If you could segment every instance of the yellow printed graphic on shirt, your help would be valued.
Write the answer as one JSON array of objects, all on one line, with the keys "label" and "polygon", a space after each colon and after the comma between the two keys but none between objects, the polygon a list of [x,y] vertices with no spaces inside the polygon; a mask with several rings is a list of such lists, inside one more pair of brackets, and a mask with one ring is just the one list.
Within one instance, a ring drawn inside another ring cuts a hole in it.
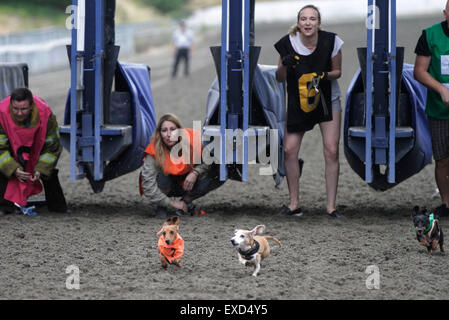
[{"label": "yellow printed graphic on shirt", "polygon": [[[300,107],[303,111],[307,113],[315,110],[319,103],[320,99],[320,92],[315,90],[315,89],[312,85],[313,78],[318,76],[315,72],[311,73],[303,74],[298,80],[298,86],[300,103]],[[313,102],[309,103],[309,98],[313,98]]]}]

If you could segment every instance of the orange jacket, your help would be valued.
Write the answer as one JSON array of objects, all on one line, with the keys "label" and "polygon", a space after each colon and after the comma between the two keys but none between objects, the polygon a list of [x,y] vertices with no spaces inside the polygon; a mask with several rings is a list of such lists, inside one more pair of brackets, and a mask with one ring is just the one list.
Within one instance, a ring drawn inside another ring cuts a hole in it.
[{"label": "orange jacket", "polygon": [[[190,140],[190,159],[185,159],[184,155],[180,157],[178,164],[173,163],[168,152],[165,153],[165,164],[163,170],[165,174],[176,175],[184,175],[190,172],[192,167],[193,162],[197,159],[201,159],[202,146],[200,137],[198,131],[191,129],[184,128],[183,130],[186,132]],[[145,153],[155,157],[155,148],[154,141],[151,141],[145,150]]]},{"label": "orange jacket", "polygon": [[160,252],[167,260],[170,264],[175,260],[176,260],[182,257],[184,250],[184,241],[180,235],[178,234],[177,238],[175,240],[172,244],[168,245],[167,245],[165,241],[165,236],[161,235],[158,242],[158,248]]}]

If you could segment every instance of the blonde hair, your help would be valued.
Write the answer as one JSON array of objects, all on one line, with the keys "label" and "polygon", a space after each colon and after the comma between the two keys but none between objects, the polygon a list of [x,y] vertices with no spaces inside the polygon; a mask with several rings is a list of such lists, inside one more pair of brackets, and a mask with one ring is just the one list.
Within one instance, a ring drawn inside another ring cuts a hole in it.
[{"label": "blonde hair", "polygon": [[[316,6],[312,5],[306,5],[300,9],[297,15],[297,21],[295,25],[291,26],[290,31],[289,29],[289,34],[293,35],[292,36],[296,35],[296,33],[300,32],[300,30],[298,26],[298,22],[300,18],[301,12],[305,9],[312,9],[316,11],[318,16],[318,23],[321,24],[321,14],[319,10]],[[318,28],[319,30],[321,29],[319,28]]]},{"label": "blonde hair", "polygon": [[[169,121],[176,125],[177,129],[184,129],[179,119],[174,114],[168,113],[162,116],[159,120],[155,129],[152,140],[154,141],[155,153],[155,160],[159,167],[164,168],[165,166],[165,158],[167,154],[170,154],[170,150],[162,140],[161,131],[162,124],[166,121]],[[181,139],[181,135],[180,133],[178,140],[180,140],[182,144],[181,150],[190,150],[190,139]]]}]

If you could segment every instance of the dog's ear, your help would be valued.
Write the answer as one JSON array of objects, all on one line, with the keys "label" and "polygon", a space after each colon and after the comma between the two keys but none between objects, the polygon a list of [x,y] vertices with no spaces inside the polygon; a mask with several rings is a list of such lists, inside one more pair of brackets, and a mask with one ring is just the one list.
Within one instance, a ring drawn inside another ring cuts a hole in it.
[{"label": "dog's ear", "polygon": [[413,209],[414,213],[413,216],[415,216],[419,214],[419,206],[415,206]]},{"label": "dog's ear", "polygon": [[262,234],[265,228],[265,226],[263,225],[259,225],[257,226],[252,230],[251,231],[252,234],[254,235],[258,235]]},{"label": "dog's ear", "polygon": [[167,219],[165,223],[168,225],[179,225],[179,218],[176,216],[172,216]]}]

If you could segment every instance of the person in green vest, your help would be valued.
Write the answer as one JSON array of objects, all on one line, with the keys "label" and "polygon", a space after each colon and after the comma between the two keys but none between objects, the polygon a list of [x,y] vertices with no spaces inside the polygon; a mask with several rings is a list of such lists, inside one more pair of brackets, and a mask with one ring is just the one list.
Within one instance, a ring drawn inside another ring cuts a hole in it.
[{"label": "person in green vest", "polygon": [[445,20],[430,27],[424,30],[418,41],[415,51],[416,57],[414,72],[414,78],[428,89],[427,93],[426,112],[428,119],[432,143],[433,155],[435,162],[435,177],[442,201],[442,205],[436,209],[436,213],[440,216],[449,216],[449,1],[447,1],[444,13]]}]

